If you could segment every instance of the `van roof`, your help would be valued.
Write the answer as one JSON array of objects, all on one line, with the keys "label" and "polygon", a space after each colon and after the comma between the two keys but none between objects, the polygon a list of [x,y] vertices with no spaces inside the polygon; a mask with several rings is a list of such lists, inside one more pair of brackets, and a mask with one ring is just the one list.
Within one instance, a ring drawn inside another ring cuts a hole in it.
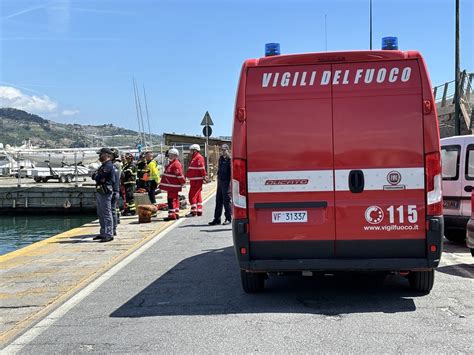
[{"label": "van roof", "polygon": [[251,59],[245,63],[251,66],[267,66],[290,65],[298,65],[322,63],[332,63],[368,61],[395,60],[422,58],[420,53],[417,51],[381,50],[365,50],[363,51],[349,51],[327,52],[306,53],[298,54],[280,55]]}]

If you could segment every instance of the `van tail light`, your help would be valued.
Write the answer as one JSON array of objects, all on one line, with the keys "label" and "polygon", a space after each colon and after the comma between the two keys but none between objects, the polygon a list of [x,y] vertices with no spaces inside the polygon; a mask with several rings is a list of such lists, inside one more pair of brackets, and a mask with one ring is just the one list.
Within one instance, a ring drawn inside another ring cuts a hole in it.
[{"label": "van tail light", "polygon": [[442,190],[441,188],[442,184],[441,161],[439,152],[433,152],[435,153],[430,153],[425,156],[425,162],[427,202],[427,215],[433,216],[437,216],[442,215],[443,211],[442,204]]},{"label": "van tail light", "polygon": [[243,219],[247,218],[247,174],[246,161],[241,159],[233,159],[232,180],[232,190],[233,208],[234,206],[233,215],[234,213],[233,219]]}]

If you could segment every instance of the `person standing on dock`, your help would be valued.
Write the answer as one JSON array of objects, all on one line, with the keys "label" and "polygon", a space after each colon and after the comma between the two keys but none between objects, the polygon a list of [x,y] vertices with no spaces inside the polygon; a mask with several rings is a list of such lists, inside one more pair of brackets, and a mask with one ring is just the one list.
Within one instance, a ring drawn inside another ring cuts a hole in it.
[{"label": "person standing on dock", "polygon": [[110,149],[113,153],[113,161],[112,159],[114,170],[114,179],[112,201],[111,199],[114,226],[113,227],[113,235],[115,236],[117,235],[116,230],[119,223],[120,225],[120,210],[118,204],[120,197],[120,180],[122,168],[122,163],[119,157],[119,151],[115,148]]},{"label": "person standing on dock", "polygon": [[142,192],[147,189],[147,183],[144,176],[148,174],[148,167],[146,162],[145,155],[144,153],[140,153],[139,158],[139,160],[137,164],[137,179],[136,186],[137,190],[140,190],[137,192]]},{"label": "person standing on dock", "polygon": [[108,242],[113,240],[113,226],[112,203],[113,186],[115,178],[114,169],[112,161],[113,152],[108,148],[102,148],[99,152],[99,159],[102,164],[100,168],[92,176],[96,183],[96,199],[97,209],[100,225],[100,234],[92,239],[96,240],[100,240],[100,242]]},{"label": "person standing on dock", "polygon": [[191,211],[186,217],[202,216],[203,211],[202,198],[202,187],[204,180],[206,176],[206,171],[205,162],[203,157],[200,153],[200,146],[197,144],[192,144],[189,149],[192,155],[186,174],[187,178],[190,182],[189,201],[191,206]]},{"label": "person standing on dock", "polygon": [[122,176],[122,183],[125,189],[125,193],[126,207],[124,211],[124,215],[131,216],[136,214],[136,206],[134,200],[134,195],[136,184],[137,170],[133,160],[133,154],[127,153],[125,156],[125,164],[123,165]]},{"label": "person standing on dock", "polygon": [[218,164],[218,180],[216,196],[216,203],[214,217],[213,221],[207,223],[210,225],[217,225],[221,224],[221,218],[223,207],[225,211],[225,218],[224,225],[230,224],[232,220],[231,197],[231,158],[229,152],[229,147],[227,144],[223,144],[221,148],[221,155]]},{"label": "person standing on dock", "polygon": [[145,157],[148,169],[148,183],[147,185],[150,202],[154,205],[156,205],[156,191],[158,184],[160,180],[158,165],[156,161],[153,157],[153,152],[147,150]]},{"label": "person standing on dock", "polygon": [[169,162],[165,169],[160,182],[159,189],[167,191],[168,213],[168,217],[164,219],[167,221],[179,219],[179,193],[186,181],[183,173],[182,166],[178,158],[179,154],[178,149],[173,148],[168,151]]}]

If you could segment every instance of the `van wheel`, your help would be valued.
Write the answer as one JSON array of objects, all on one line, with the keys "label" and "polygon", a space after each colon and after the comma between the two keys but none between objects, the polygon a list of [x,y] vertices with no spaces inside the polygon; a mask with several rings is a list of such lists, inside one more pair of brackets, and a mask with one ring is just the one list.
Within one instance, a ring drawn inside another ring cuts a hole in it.
[{"label": "van wheel", "polygon": [[245,270],[241,270],[241,281],[243,289],[246,293],[254,293],[263,291],[264,287],[264,281],[265,275],[262,273],[258,273],[246,272]]},{"label": "van wheel", "polygon": [[434,283],[434,270],[432,269],[429,271],[418,271],[410,272],[408,278],[410,286],[413,290],[427,294],[431,291]]},{"label": "van wheel", "polygon": [[462,230],[452,229],[447,229],[444,234],[446,239],[447,239],[450,241],[457,243],[462,243],[464,242],[466,237],[466,233]]}]

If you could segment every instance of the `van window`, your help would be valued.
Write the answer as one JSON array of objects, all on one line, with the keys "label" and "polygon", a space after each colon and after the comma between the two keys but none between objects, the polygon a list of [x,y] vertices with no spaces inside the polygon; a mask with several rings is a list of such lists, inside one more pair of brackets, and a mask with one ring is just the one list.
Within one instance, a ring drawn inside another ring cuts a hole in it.
[{"label": "van window", "polygon": [[466,158],[466,162],[465,175],[466,180],[474,180],[474,144],[472,144],[467,146]]},{"label": "van window", "polygon": [[459,171],[460,155],[461,145],[450,145],[448,146],[442,146],[441,149],[442,171],[443,180],[458,180],[459,176]]}]

